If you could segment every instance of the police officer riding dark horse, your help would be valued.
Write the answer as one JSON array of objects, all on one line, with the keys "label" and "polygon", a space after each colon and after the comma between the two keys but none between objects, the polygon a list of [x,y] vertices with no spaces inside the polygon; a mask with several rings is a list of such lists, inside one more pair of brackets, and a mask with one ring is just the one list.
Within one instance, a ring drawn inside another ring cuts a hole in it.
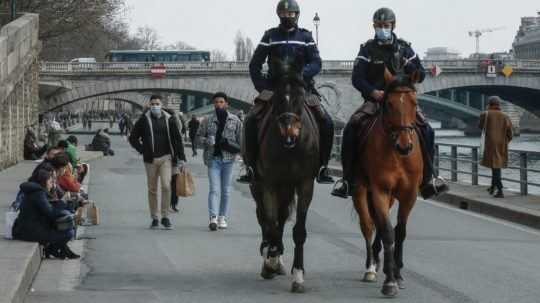
[{"label": "police officer riding dark horse", "polygon": [[[369,133],[369,129],[372,124],[373,118],[377,113],[385,97],[384,91],[385,87],[384,73],[386,68],[395,76],[399,71],[411,76],[416,71],[420,77],[420,83],[425,79],[425,71],[419,58],[408,42],[398,38],[394,32],[396,21],[396,17],[393,11],[387,8],[381,8],[375,12],[373,19],[375,33],[375,38],[362,45],[354,66],[352,81],[355,88],[361,92],[365,102],[351,118],[344,131],[343,137],[342,154],[343,175],[342,186],[333,190],[332,195],[344,198],[352,195],[353,191],[355,178],[354,173],[355,163],[354,158],[359,154],[356,148]],[[423,198],[427,199],[448,190],[448,186],[439,178],[434,178],[433,160],[434,154],[434,131],[425,119],[422,113],[418,110],[417,115],[416,130],[421,140],[423,158],[425,163],[422,184],[420,190]]]},{"label": "police officer riding dark horse", "polygon": [[303,56],[305,64],[304,73],[304,80],[307,85],[306,91],[308,104],[315,116],[319,127],[321,168],[316,181],[325,184],[330,184],[335,181],[329,176],[327,166],[331,153],[334,135],[334,125],[332,120],[320,103],[320,97],[314,86],[314,77],[321,71],[322,63],[317,46],[310,32],[297,26],[301,8],[295,0],[282,0],[278,3],[277,12],[280,19],[280,25],[265,32],[264,36],[255,51],[249,66],[250,75],[256,89],[260,94],[255,101],[255,105],[245,118],[245,126],[244,159],[247,163],[246,175],[240,177],[237,181],[243,183],[252,183],[257,175],[255,170],[258,153],[258,123],[268,109],[270,101],[273,95],[273,80],[272,66],[265,75],[262,70],[264,62],[270,62],[274,56],[283,59]]}]

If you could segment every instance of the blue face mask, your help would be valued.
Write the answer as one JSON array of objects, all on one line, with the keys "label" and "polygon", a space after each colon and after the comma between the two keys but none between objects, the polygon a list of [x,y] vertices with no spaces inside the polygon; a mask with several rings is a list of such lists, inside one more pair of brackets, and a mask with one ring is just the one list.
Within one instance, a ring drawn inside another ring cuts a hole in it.
[{"label": "blue face mask", "polygon": [[157,116],[159,116],[161,113],[161,106],[157,105],[157,106],[155,105],[153,106],[151,106],[150,111],[151,109],[151,113]]},{"label": "blue face mask", "polygon": [[387,41],[391,39],[392,37],[392,29],[390,28],[376,28],[376,35],[377,39],[384,41]]}]

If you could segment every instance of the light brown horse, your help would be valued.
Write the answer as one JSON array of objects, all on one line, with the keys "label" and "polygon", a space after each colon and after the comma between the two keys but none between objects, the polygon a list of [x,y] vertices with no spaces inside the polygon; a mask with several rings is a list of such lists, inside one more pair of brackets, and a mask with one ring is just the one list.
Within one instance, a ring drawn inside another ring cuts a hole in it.
[{"label": "light brown horse", "polygon": [[[403,265],[403,245],[406,235],[406,227],[408,218],[417,198],[417,192],[422,179],[423,161],[419,139],[415,129],[417,101],[416,90],[414,86],[418,79],[418,75],[402,76],[395,77],[386,69],[385,76],[386,85],[385,96],[380,113],[365,143],[358,150],[364,151],[360,155],[357,166],[356,190],[353,196],[354,206],[360,218],[361,229],[366,242],[367,256],[364,282],[375,282],[380,263],[379,254],[381,250],[381,239],[384,249],[384,263],[383,270],[386,276],[381,292],[386,296],[393,297],[397,295],[399,289],[404,288],[401,272]],[[395,199],[399,201],[397,224],[394,230],[389,215]]]}]

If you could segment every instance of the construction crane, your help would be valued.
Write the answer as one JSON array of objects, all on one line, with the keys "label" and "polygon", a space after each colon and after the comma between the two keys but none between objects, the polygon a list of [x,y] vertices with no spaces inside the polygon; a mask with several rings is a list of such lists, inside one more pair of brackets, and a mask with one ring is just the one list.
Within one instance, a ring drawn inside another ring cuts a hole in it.
[{"label": "construction crane", "polygon": [[476,54],[479,54],[480,50],[480,37],[485,33],[487,33],[502,30],[506,28],[507,27],[496,27],[494,28],[480,29],[469,31],[469,36],[471,37],[475,37],[476,39]]}]

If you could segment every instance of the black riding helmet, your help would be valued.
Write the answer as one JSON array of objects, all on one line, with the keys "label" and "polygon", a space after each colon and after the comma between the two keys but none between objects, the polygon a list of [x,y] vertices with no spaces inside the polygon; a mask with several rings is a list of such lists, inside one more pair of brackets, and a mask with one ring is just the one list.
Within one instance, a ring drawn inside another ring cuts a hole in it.
[{"label": "black riding helmet", "polygon": [[395,28],[396,21],[396,17],[395,13],[391,9],[384,7],[379,9],[374,13],[373,20],[374,23],[385,22],[390,22],[392,23],[394,28]]},{"label": "black riding helmet", "polygon": [[[300,8],[296,0],[282,0],[278,3],[276,11],[281,22],[281,24],[284,28],[289,29],[293,28],[297,26],[300,13]],[[283,17],[279,16],[281,12],[295,12],[296,16],[291,18],[289,17]]]}]

